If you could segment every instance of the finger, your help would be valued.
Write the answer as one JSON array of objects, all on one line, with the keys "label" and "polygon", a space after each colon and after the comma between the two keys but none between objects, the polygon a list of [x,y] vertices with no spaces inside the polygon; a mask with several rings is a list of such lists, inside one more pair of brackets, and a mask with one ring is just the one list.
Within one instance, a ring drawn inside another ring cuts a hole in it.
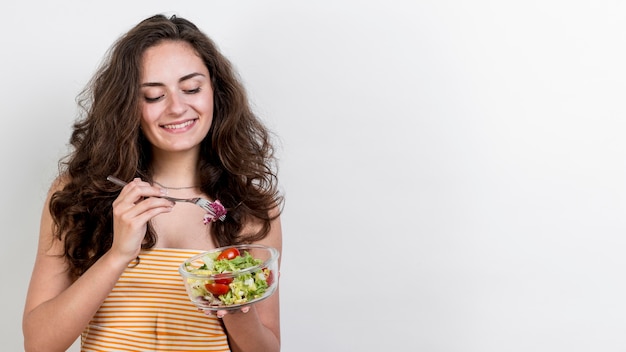
[{"label": "finger", "polygon": [[[122,211],[117,208],[114,209],[114,225],[116,234],[136,234],[132,236],[138,240],[142,238],[146,230],[146,224],[153,218],[160,214],[172,212],[173,207],[170,202],[165,201],[164,205],[161,199],[154,199],[144,204],[136,205],[127,210]],[[161,206],[153,207],[148,206],[155,201],[161,201]],[[124,236],[119,238],[126,238]]]},{"label": "finger", "polygon": [[216,317],[221,319],[222,318],[227,314],[227,311],[225,310],[218,310],[216,313]]},{"label": "finger", "polygon": [[122,190],[119,197],[123,199],[127,199],[132,200],[134,204],[144,198],[151,197],[157,197],[165,195],[167,193],[165,189],[158,187],[153,186],[150,184],[138,178],[136,178],[127,184]]},{"label": "finger", "polygon": [[128,184],[122,189],[116,200],[117,203],[123,203],[136,204],[145,199],[151,197],[162,197],[167,193],[164,189],[150,185],[149,183],[138,180],[140,179],[136,179]]},{"label": "finger", "polygon": [[121,217],[124,221],[137,223],[138,224],[144,224],[159,214],[171,212],[173,208],[173,204],[168,200],[157,198],[150,198],[137,204],[133,207],[129,209]]},{"label": "finger", "polygon": [[161,198],[156,198],[152,197],[138,203],[133,203],[127,200],[121,200],[118,202],[114,202],[113,209],[114,216],[125,221],[131,221],[139,217],[143,218],[143,215],[147,215],[149,221],[150,215],[155,216],[153,210],[155,210],[157,214],[164,211],[170,211],[174,205],[169,200]]}]

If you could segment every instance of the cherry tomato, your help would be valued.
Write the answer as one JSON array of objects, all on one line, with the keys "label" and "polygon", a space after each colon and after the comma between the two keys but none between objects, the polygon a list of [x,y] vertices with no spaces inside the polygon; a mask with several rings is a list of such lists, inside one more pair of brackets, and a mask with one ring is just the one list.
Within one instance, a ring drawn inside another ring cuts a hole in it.
[{"label": "cherry tomato", "polygon": [[217,296],[225,294],[229,291],[229,286],[224,284],[218,283],[208,283],[204,285],[208,291],[214,295]]},{"label": "cherry tomato", "polygon": [[221,274],[217,274],[213,275],[215,283],[227,285],[231,283],[233,280],[233,278],[228,275],[230,274],[223,273],[219,273]]},{"label": "cherry tomato", "polygon": [[217,260],[227,259],[229,260],[233,259],[238,256],[240,256],[240,253],[238,249],[234,248],[228,248],[221,252],[219,256],[218,255]]},{"label": "cherry tomato", "polygon": [[267,271],[267,276],[266,281],[268,286],[271,286],[274,280],[273,273],[270,269],[266,269]]}]

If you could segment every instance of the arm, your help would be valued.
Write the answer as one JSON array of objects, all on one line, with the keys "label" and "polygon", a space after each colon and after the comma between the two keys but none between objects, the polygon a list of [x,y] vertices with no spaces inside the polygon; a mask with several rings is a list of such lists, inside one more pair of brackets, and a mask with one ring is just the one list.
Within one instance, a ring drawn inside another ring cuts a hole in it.
[{"label": "arm", "polygon": [[112,248],[106,253],[78,279],[73,281],[67,270],[67,264],[63,256],[63,243],[53,236],[53,221],[48,209],[51,194],[62,186],[58,182],[49,193],[42,213],[40,230],[39,243],[25,305],[23,320],[24,345],[26,351],[65,351],[77,338],[96,312],[115,284],[121,274],[131,260],[135,258],[140,249],[141,241],[145,233],[145,225],[150,218],[161,212],[165,212],[171,205],[168,201],[158,198],[150,198],[137,204],[132,211],[127,205],[134,199],[158,191],[141,188],[136,185],[124,189],[114,204],[115,235]]},{"label": "arm", "polygon": [[[279,302],[279,287],[273,295],[266,299],[250,306],[250,310],[246,313],[242,313],[226,314],[222,319],[224,323],[228,334],[230,346],[233,352],[260,351],[280,351],[280,325]],[[279,217],[272,222],[270,231],[267,237],[258,243],[277,248],[282,255],[282,233]],[[280,268],[280,257],[279,259],[279,270]]]}]

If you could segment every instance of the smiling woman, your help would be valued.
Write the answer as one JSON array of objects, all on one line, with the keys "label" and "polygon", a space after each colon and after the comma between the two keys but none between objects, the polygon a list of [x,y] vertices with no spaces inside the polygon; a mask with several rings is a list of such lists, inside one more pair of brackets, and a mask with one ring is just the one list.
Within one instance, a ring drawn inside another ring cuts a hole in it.
[{"label": "smiling woman", "polygon": [[[277,189],[273,150],[268,131],[251,110],[244,90],[229,62],[217,49],[214,43],[193,24],[182,18],[157,15],[143,21],[121,37],[81,98],[84,114],[75,124],[70,142],[73,148],[49,193],[42,216],[38,250],[24,310],[23,327],[26,350],[66,350],[80,335],[83,351],[134,350],[278,351],[280,347],[279,297],[277,291],[269,298],[236,311],[200,312],[190,301],[177,270],[179,264],[192,255],[220,247],[245,243],[256,243],[282,250],[282,237],[279,217],[282,199]],[[222,221],[206,221],[206,210],[191,203],[172,202],[163,196],[171,192],[174,198],[206,198],[229,209]],[[107,181],[108,174],[122,179],[116,183]]]}]

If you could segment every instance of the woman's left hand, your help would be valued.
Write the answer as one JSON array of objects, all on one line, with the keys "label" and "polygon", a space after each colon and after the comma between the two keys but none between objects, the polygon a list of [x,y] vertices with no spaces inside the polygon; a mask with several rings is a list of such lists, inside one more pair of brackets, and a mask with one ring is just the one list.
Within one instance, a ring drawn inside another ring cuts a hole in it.
[{"label": "woman's left hand", "polygon": [[[219,311],[204,310],[205,315],[214,315],[218,318],[222,318],[230,312],[227,310],[217,310]],[[239,311],[231,311],[230,314],[232,314],[240,312],[245,314],[246,313],[250,310],[250,306],[244,306],[246,307],[242,307]]]}]

